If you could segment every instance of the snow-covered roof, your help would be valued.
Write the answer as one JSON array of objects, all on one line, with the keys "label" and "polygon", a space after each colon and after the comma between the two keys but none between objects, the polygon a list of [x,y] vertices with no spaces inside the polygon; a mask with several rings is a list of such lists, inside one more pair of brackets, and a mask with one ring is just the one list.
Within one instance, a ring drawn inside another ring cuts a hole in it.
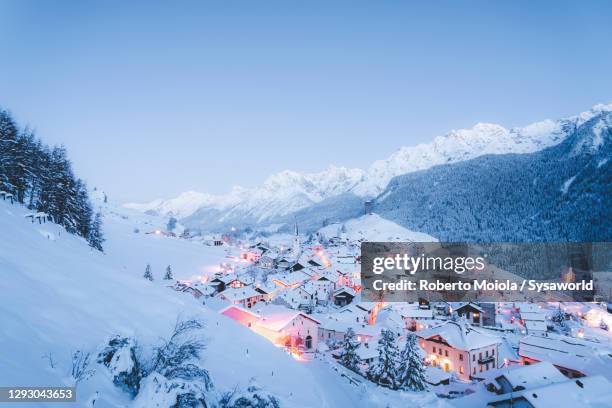
[{"label": "snow-covered roof", "polygon": [[356,295],[356,293],[354,289],[350,287],[344,286],[339,288],[334,291],[333,296],[337,296],[341,294],[341,293],[345,293],[351,296],[355,297]]},{"label": "snow-covered roof", "polygon": [[509,406],[503,402],[511,400],[516,401],[525,400],[534,408],[573,408],[577,407],[586,408],[597,408],[608,407],[612,398],[612,384],[605,378],[601,376],[595,376],[569,380],[548,385],[519,392],[504,394],[494,398],[489,401],[488,406]]},{"label": "snow-covered roof", "polygon": [[274,305],[268,305],[257,311],[260,314],[261,318],[258,322],[259,325],[275,331],[280,331],[289,324],[297,317],[300,316],[309,319],[318,324],[320,324],[319,320],[302,312],[286,308],[282,306]]},{"label": "snow-covered roof", "polygon": [[533,320],[526,320],[525,323],[525,327],[529,333],[529,331],[547,331],[547,325],[545,321]]},{"label": "snow-covered roof", "polygon": [[327,330],[332,330],[339,333],[346,333],[350,327],[358,335],[364,335],[373,337],[378,335],[380,332],[380,328],[373,326],[369,325],[343,321],[328,315],[326,316],[317,316],[321,326],[320,327]]},{"label": "snow-covered roof", "polygon": [[441,368],[432,366],[426,366],[425,370],[426,372],[426,379],[429,384],[437,385],[452,378],[452,373],[443,371]]},{"label": "snow-covered roof", "polygon": [[537,304],[529,303],[522,303],[518,305],[521,314],[526,313],[538,313],[542,312],[542,308]]},{"label": "snow-covered roof", "polygon": [[544,312],[540,310],[541,311],[531,312],[522,312],[521,310],[521,318],[525,321],[536,321],[545,322],[547,316],[546,312]]},{"label": "snow-covered roof", "polygon": [[252,311],[242,307],[235,305],[230,305],[220,310],[218,313],[226,315],[230,313],[235,311],[235,312],[247,314],[255,318],[260,318],[260,316]]},{"label": "snow-covered roof", "polygon": [[286,274],[279,274],[271,275],[269,278],[271,281],[279,285],[287,287],[291,286],[298,285],[310,279],[311,277],[310,275],[302,271],[299,271]]},{"label": "snow-covered roof", "polygon": [[247,286],[240,288],[229,288],[217,295],[226,299],[230,301],[239,301],[247,299],[253,297],[262,295],[258,292],[257,292],[253,286]]},{"label": "snow-covered roof", "polygon": [[609,369],[612,365],[612,350],[601,343],[596,343],[580,339],[550,334],[547,336],[539,336],[529,335],[521,339],[519,345],[519,355],[523,357],[530,358],[539,361],[548,361],[556,366],[570,369],[578,371],[586,375],[595,375],[602,374],[608,378],[612,378],[612,370]]},{"label": "snow-covered roof", "polygon": [[549,362],[542,362],[537,364],[525,365],[513,365],[487,372],[484,376],[485,378],[485,383],[489,383],[494,385],[496,389],[502,389],[504,379],[512,390],[517,390],[536,388],[568,380],[562,373]]},{"label": "snow-covered roof", "polygon": [[421,309],[417,307],[400,307],[395,309],[403,318],[412,319],[433,319],[433,311],[429,309]]},{"label": "snow-covered roof", "polygon": [[501,339],[496,336],[476,330],[467,323],[463,321],[448,321],[437,326],[417,332],[417,336],[424,339],[431,339],[439,337],[452,347],[458,349],[467,351],[481,348],[501,343]]},{"label": "snow-covered roof", "polygon": [[467,309],[472,308],[479,311],[480,312],[484,312],[484,310],[478,305],[474,303],[470,302],[464,302],[459,304],[458,304],[455,309],[455,311],[459,311],[460,309],[469,308]]}]

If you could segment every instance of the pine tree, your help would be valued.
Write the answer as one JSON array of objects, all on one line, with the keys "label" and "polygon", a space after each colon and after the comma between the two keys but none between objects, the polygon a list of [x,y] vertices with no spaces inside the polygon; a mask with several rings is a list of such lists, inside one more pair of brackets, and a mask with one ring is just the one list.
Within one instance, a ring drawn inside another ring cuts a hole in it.
[{"label": "pine tree", "polygon": [[[10,113],[0,109],[0,190],[11,193],[18,202],[24,204],[31,210],[43,212],[52,217],[54,222],[64,227],[68,232],[77,234],[90,241],[90,229],[94,221],[86,187],[83,181],[75,177],[64,146],[51,149],[39,141],[29,129],[19,130]],[[102,240],[96,242],[101,245]]]},{"label": "pine tree", "polygon": [[356,352],[358,348],[360,343],[356,339],[355,333],[352,328],[349,328],[346,333],[344,337],[343,346],[343,350],[340,356],[340,364],[353,371],[359,371],[359,367],[361,363],[361,359],[359,357]]},{"label": "pine tree", "polygon": [[168,265],[166,269],[166,271],[164,276],[164,280],[174,280],[172,270],[170,265]]},{"label": "pine tree", "polygon": [[150,281],[152,281],[154,280],[153,275],[151,269],[151,265],[149,264],[147,264],[144,275],[144,278]]},{"label": "pine tree", "polygon": [[380,385],[393,389],[397,389],[397,373],[398,357],[399,351],[395,342],[396,338],[394,333],[390,330],[384,328],[381,332],[381,336],[378,342],[378,359],[369,369],[367,375],[371,380]]},{"label": "pine tree", "polygon": [[103,252],[103,247],[102,245],[105,240],[101,229],[102,225],[102,217],[99,211],[95,216],[94,220],[91,225],[89,231],[88,241],[91,247],[96,249]]},{"label": "pine tree", "polygon": [[410,332],[407,336],[406,343],[401,355],[397,378],[398,387],[402,389],[414,391],[424,391],[427,387],[425,376],[425,369],[418,345],[416,335]]},{"label": "pine tree", "polygon": [[166,227],[167,231],[171,232],[176,228],[177,220],[175,217],[170,217],[170,219],[169,219]]}]

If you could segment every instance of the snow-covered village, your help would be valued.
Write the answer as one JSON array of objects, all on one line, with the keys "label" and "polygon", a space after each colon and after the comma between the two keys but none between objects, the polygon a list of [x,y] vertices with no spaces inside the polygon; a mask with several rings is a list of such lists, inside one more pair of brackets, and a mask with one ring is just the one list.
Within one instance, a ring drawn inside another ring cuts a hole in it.
[{"label": "snow-covered village", "polygon": [[483,2],[353,2],[66,1],[0,0],[0,389],[0,407],[51,408],[612,408],[612,87],[609,79],[612,2]]}]

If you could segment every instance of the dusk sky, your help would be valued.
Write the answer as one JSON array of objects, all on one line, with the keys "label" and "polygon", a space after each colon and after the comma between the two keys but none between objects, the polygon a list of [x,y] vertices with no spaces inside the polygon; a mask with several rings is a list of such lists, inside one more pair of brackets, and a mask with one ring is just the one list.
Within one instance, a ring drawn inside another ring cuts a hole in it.
[{"label": "dusk sky", "polygon": [[20,124],[32,126],[45,143],[66,145],[78,176],[110,193],[115,201],[147,201],[160,197],[170,198],[187,189],[222,194],[236,184],[250,187],[261,183],[269,174],[283,170],[320,171],[332,164],[365,168],[375,160],[387,157],[400,146],[426,142],[454,128],[471,127],[477,122],[493,122],[509,127],[576,114],[598,103],[612,102],[612,2],[544,1],[483,2],[329,1],[122,2],[46,1],[0,0],[0,107],[11,110]]}]

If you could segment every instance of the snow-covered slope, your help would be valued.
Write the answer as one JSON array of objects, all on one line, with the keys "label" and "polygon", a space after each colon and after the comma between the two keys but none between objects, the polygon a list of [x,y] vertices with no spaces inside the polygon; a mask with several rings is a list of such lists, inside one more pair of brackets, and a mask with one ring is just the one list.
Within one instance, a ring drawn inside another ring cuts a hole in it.
[{"label": "snow-covered slope", "polygon": [[470,129],[453,130],[446,134],[435,138],[431,143],[401,148],[386,159],[374,162],[368,170],[352,169],[332,166],[319,173],[305,174],[292,171],[286,171],[270,176],[261,186],[249,189],[235,188],[228,195],[216,196],[191,192],[170,200],[159,200],[146,204],[129,204],[130,208],[162,214],[172,213],[181,217],[188,217],[191,225],[206,228],[206,224],[224,222],[240,224],[262,224],[342,194],[357,196],[363,198],[374,197],[381,193],[393,177],[443,164],[459,162],[487,154],[531,153],[559,143],[578,126],[602,111],[612,111],[612,104],[595,106],[591,109],[576,116],[554,121],[546,120],[523,127],[508,129],[496,124],[479,123]]},{"label": "snow-covered slope", "polygon": [[[349,384],[327,371],[321,371],[328,381],[321,381],[316,366],[299,363],[266,340],[205,306],[187,294],[175,292],[167,288],[158,280],[152,283],[143,279],[141,264],[154,257],[179,259],[213,249],[179,241],[159,241],[157,237],[128,233],[125,228],[132,222],[128,214],[116,215],[123,222],[116,226],[117,218],[107,215],[107,255],[91,250],[86,243],[54,224],[34,225],[24,218],[26,211],[21,207],[0,200],[0,321],[0,383],[4,386],[57,386],[70,385],[70,355],[77,350],[92,353],[92,367],[97,371],[93,377],[79,384],[77,391],[78,402],[69,406],[88,407],[87,401],[98,391],[99,395],[95,408],[129,407],[133,402],[113,384],[105,367],[95,363],[95,356],[110,336],[117,334],[135,336],[142,345],[157,344],[160,338],[168,336],[178,316],[203,318],[207,325],[206,349],[202,364],[210,373],[216,388],[224,391],[246,386],[252,377],[267,391],[276,394],[285,406],[308,407],[356,406],[360,397]],[[56,403],[45,404],[19,404],[24,407],[61,406]],[[134,259],[134,268],[126,261],[128,255]]]},{"label": "snow-covered slope", "polygon": [[338,223],[329,225],[320,229],[319,233],[328,238],[335,236],[346,238],[352,241],[393,242],[437,242],[437,239],[427,234],[409,230],[391,221],[385,219],[376,214],[370,214],[346,221],[345,223]]}]

